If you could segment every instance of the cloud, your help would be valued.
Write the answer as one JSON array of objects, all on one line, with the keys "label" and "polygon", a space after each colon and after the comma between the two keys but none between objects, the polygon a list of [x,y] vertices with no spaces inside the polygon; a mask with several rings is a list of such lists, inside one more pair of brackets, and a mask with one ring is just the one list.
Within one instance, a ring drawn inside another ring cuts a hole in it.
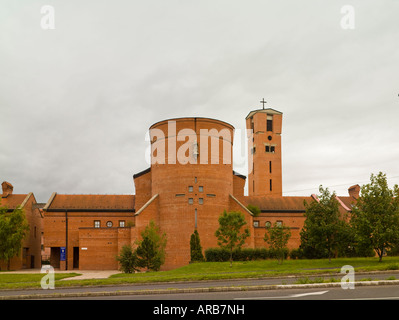
[{"label": "cloud", "polygon": [[[0,37],[3,45],[0,54],[0,106],[1,110],[0,143],[0,179],[10,181],[19,193],[34,191],[39,201],[45,202],[53,191],[68,193],[134,193],[132,175],[146,168],[144,153],[148,146],[145,134],[151,124],[164,119],[187,116],[198,116],[215,118],[231,123],[238,130],[245,130],[245,116],[252,110],[260,107],[259,101],[265,97],[268,106],[283,112],[283,191],[297,191],[294,195],[308,195],[320,185],[339,185],[339,193],[346,193],[346,182],[367,181],[371,172],[384,171],[390,177],[397,177],[398,99],[398,53],[397,3],[377,4],[373,1],[355,1],[356,30],[343,30],[340,26],[340,4],[334,3],[284,1],[278,2],[252,1],[248,3],[237,1],[161,1],[131,2],[122,0],[111,3],[94,1],[76,2],[54,1],[56,30],[40,29],[40,2],[7,2],[1,14]],[[388,182],[399,183],[399,179],[394,178]]]}]

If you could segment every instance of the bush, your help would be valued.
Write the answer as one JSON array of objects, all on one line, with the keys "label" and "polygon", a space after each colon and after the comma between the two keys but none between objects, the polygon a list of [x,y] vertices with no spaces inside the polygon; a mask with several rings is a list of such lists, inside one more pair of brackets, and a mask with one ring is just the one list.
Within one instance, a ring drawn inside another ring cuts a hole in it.
[{"label": "bush", "polygon": [[[265,248],[244,248],[240,249],[233,250],[233,261],[245,261],[258,260],[262,260],[270,258],[274,258],[273,254],[269,249]],[[211,262],[218,262],[229,261],[229,251],[225,249],[217,248],[210,248],[205,250],[205,257],[206,261]]]},{"label": "bush", "polygon": [[[269,258],[274,259],[279,259],[279,250],[278,250],[276,249],[269,249]],[[282,248],[281,250],[280,248],[280,252],[282,251],[284,258],[287,258],[289,253],[289,249],[287,248]]]},{"label": "bush", "polygon": [[120,255],[116,257],[116,259],[120,264],[120,270],[125,273],[133,273],[137,270],[138,270],[137,264],[138,264],[136,252],[134,251],[130,245],[124,245],[121,250]]},{"label": "bush", "polygon": [[299,248],[295,249],[292,249],[289,253],[290,260],[291,259],[303,259],[304,257],[303,251]]},{"label": "bush", "polygon": [[199,235],[197,230],[195,230],[190,239],[190,250],[191,262],[200,262],[204,261],[204,257],[202,251],[202,247],[200,243],[200,240]]}]

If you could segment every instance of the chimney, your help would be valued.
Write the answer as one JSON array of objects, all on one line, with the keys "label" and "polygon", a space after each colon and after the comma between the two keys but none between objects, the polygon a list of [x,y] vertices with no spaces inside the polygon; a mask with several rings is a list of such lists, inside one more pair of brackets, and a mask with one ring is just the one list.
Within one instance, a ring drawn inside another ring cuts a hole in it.
[{"label": "chimney", "polygon": [[13,190],[13,187],[11,183],[4,181],[2,184],[2,198],[6,198],[8,195],[12,194]]},{"label": "chimney", "polygon": [[349,195],[350,196],[356,199],[358,199],[360,194],[360,187],[357,183],[356,185],[349,187],[348,191]]}]

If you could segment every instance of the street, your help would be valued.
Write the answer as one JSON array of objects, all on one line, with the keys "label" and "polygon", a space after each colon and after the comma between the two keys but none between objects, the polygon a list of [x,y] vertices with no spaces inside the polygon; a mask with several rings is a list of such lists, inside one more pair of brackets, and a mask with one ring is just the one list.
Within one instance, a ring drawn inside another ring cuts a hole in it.
[{"label": "street", "polygon": [[344,290],[339,287],[321,288],[306,289],[308,288],[294,289],[262,290],[250,291],[218,292],[194,293],[182,293],[146,295],[107,296],[87,297],[76,297],[67,299],[92,300],[227,300],[234,301],[259,300],[395,300],[399,299],[399,285],[382,285],[380,286],[359,286],[354,289],[348,289]]}]

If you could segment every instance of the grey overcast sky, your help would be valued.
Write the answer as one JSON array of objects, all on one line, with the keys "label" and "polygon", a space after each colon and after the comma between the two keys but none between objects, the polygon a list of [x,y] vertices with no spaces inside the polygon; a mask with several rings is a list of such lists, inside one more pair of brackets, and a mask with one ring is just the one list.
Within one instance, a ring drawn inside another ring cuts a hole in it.
[{"label": "grey overcast sky", "polygon": [[[52,192],[76,194],[131,194],[135,192],[132,175],[149,167],[144,158],[148,145],[145,135],[150,125],[158,121],[175,117],[196,116],[215,118],[231,123],[238,130],[245,130],[245,117],[251,110],[261,108],[259,101],[263,98],[268,101],[267,106],[283,112],[283,195],[308,195],[318,192],[319,184],[345,196],[350,185],[368,183],[371,173],[386,172],[390,187],[399,182],[399,0],[328,0],[281,0],[168,0],[122,1],[0,0],[0,180],[12,182],[15,194],[33,192],[39,202],[46,202]],[[43,29],[41,8],[47,4],[54,8],[54,29]],[[349,17],[340,10],[346,4],[354,7],[354,29],[344,29],[340,22]],[[234,169],[246,175],[247,170],[238,160]],[[237,142],[234,155],[242,153]]]}]

